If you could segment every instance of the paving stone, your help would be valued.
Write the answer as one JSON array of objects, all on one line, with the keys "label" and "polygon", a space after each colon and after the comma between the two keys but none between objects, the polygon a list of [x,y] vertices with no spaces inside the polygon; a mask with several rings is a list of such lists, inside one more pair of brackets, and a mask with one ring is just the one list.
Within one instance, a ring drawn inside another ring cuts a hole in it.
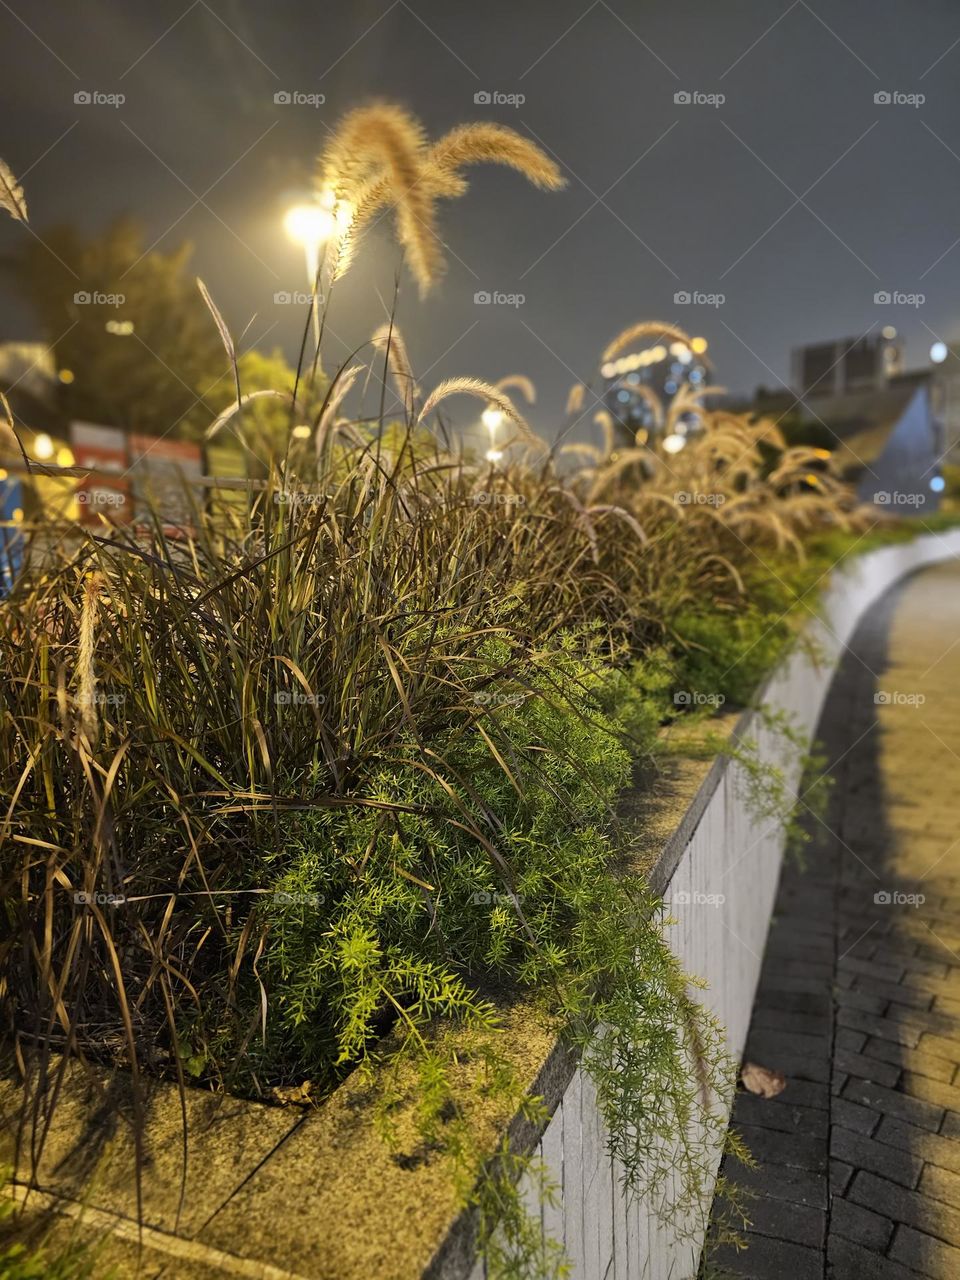
[{"label": "paving stone", "polygon": [[[840,1008],[837,1014],[837,1025],[850,1027],[866,1032],[872,1036],[911,1048],[917,1047],[922,1035],[920,1030],[910,1026],[905,1026],[895,1020],[890,1020],[854,1009]],[[931,1051],[924,1048],[925,1053]],[[924,1039],[934,1038],[923,1036]]]},{"label": "paving stone", "polygon": [[861,1010],[865,1012],[883,1016],[889,1003],[887,999],[866,993],[855,988],[849,990],[836,992],[836,1004],[838,1008],[849,1008]]},{"label": "paving stone", "polygon": [[[842,1097],[838,1097],[833,1100],[830,1113],[831,1121],[855,1132],[869,1136],[877,1126],[880,1116],[878,1112]],[[848,1084],[857,1083],[848,1078]]]},{"label": "paving stone", "polygon": [[902,1147],[896,1147],[878,1140],[876,1135],[869,1138],[839,1126],[831,1130],[830,1147],[830,1156],[843,1161],[860,1170],[867,1170],[879,1174],[907,1188],[914,1188],[919,1181],[923,1160]]},{"label": "paving stone", "polygon": [[[922,991],[896,983],[881,981],[858,975],[853,979],[853,989],[886,998],[890,1002],[907,1005],[919,1009],[936,1008],[939,998],[935,997],[929,992]],[[957,1005],[957,1012],[960,1013],[960,1001],[954,1001]]]},{"label": "paving stone", "polygon": [[832,1019],[833,1009],[832,1001],[828,993],[819,988],[813,991],[797,990],[780,990],[770,987],[763,987],[759,992],[754,1014],[771,1010],[781,1012],[823,1016]]},{"label": "paving stone", "polygon": [[741,1254],[728,1247],[717,1249],[712,1260],[717,1268],[748,1280],[780,1280],[785,1275],[794,1280],[822,1280],[823,1274],[822,1253],[818,1250],[748,1232],[743,1234],[748,1248]]},{"label": "paving stone", "polygon": [[754,1030],[785,1032],[795,1032],[810,1036],[829,1036],[832,1026],[832,1015],[828,1013],[818,1014],[800,1013],[768,1007],[761,1007],[754,1010],[751,1026]]},{"label": "paving stone", "polygon": [[817,1082],[792,1078],[788,1078],[784,1090],[778,1095],[776,1100],[787,1105],[817,1109],[825,1111],[829,1109],[830,1101],[828,1084],[824,1082]]},{"label": "paving stone", "polygon": [[785,1201],[767,1196],[759,1196],[745,1207],[752,1232],[821,1250],[824,1245],[826,1214],[824,1210]]},{"label": "paving stone", "polygon": [[739,1093],[736,1097],[733,1110],[733,1121],[738,1125],[754,1125],[786,1133],[801,1134],[826,1140],[828,1129],[828,1114],[825,1110],[789,1105],[781,1101],[783,1094],[774,1099],[767,1099],[748,1093]]},{"label": "paving stone", "polygon": [[850,1200],[837,1197],[832,1202],[830,1217],[830,1230],[877,1252],[884,1252],[895,1230],[893,1221]]},{"label": "paving stone", "polygon": [[[945,1125],[952,1108],[953,1113],[960,1112],[960,1087],[932,1079],[914,1072],[904,1070],[897,1087],[910,1096],[924,1100],[946,1109],[948,1113],[944,1120]],[[943,1124],[940,1131],[944,1131]]]},{"label": "paving stone", "polygon": [[919,1192],[907,1190],[869,1172],[860,1172],[855,1175],[848,1192],[848,1198],[889,1218],[938,1237],[955,1246],[960,1245],[960,1212],[940,1201],[936,1201]]},{"label": "paving stone", "polygon": [[854,1052],[859,1052],[867,1041],[868,1037],[865,1033],[846,1028],[838,1028],[834,1040],[834,1048]]},{"label": "paving stone", "polygon": [[830,1235],[827,1250],[827,1274],[830,1280],[920,1280],[920,1273],[838,1235]]},{"label": "paving stone", "polygon": [[876,1142],[898,1148],[924,1160],[955,1172],[960,1172],[960,1144],[949,1138],[934,1134],[890,1117],[883,1117],[874,1136]]},{"label": "paving stone", "polygon": [[826,1209],[828,1194],[827,1178],[824,1174],[782,1165],[760,1164],[753,1169],[728,1160],[724,1162],[724,1174],[730,1181],[752,1193],[821,1209]]},{"label": "paving stone", "polygon": [[925,1195],[933,1199],[944,1201],[956,1208],[960,1209],[960,1174],[928,1164],[923,1169],[917,1189]]},{"label": "paving stone", "polygon": [[825,1143],[818,1138],[784,1133],[751,1125],[740,1125],[739,1129],[748,1147],[755,1159],[764,1164],[782,1165],[809,1170],[813,1172],[825,1173],[827,1161]]},{"label": "paving stone", "polygon": [[830,1051],[830,1037],[826,1034],[811,1035],[785,1031],[778,1031],[759,1028],[750,1032],[747,1044],[747,1055],[761,1062],[772,1053],[779,1053],[786,1056],[806,1058],[827,1057]]},{"label": "paving stone", "polygon": [[881,963],[870,960],[863,960],[849,954],[838,959],[837,964],[838,972],[864,976],[883,981],[896,983],[900,981],[904,971],[903,966],[886,963]]},{"label": "paving stone", "polygon": [[895,1116],[919,1127],[935,1132],[939,1130],[944,1114],[943,1108],[892,1089],[885,1088],[874,1083],[850,1078],[844,1088],[843,1097],[872,1109],[878,1113]]},{"label": "paving stone", "polygon": [[890,1258],[916,1269],[919,1274],[952,1280],[960,1275],[960,1249],[907,1226],[899,1226],[890,1249]]},{"label": "paving stone", "polygon": [[834,1054],[834,1065],[844,1073],[891,1087],[896,1084],[900,1074],[899,1065],[883,1060],[878,1056],[839,1051]]},{"label": "paving stone", "polygon": [[845,1191],[854,1172],[853,1167],[842,1161],[831,1159],[829,1163],[829,1189],[832,1196],[842,1196]]},{"label": "paving stone", "polygon": [[766,1002],[771,994],[776,992],[801,993],[816,995],[829,995],[833,986],[833,981],[829,971],[822,976],[812,977],[807,973],[789,974],[771,972],[770,974],[762,974],[756,997]]},{"label": "paving stone", "polygon": [[917,1046],[921,1052],[950,1061],[955,1065],[960,1064],[960,1039],[954,1039],[932,1034],[923,1034]]},{"label": "paving stone", "polygon": [[931,1079],[948,1083],[952,1081],[956,1072],[956,1067],[944,1059],[883,1041],[869,1039],[862,1052],[867,1059],[878,1059],[919,1075],[923,1075]]}]

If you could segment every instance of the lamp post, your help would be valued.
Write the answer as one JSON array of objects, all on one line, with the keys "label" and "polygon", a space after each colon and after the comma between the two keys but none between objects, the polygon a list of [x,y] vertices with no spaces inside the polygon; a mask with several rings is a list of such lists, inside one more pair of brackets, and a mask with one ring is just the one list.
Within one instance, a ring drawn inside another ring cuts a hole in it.
[{"label": "lamp post", "polygon": [[303,248],[307,278],[311,296],[311,310],[315,342],[319,342],[319,315],[317,303],[317,293],[320,264],[320,248],[335,230],[337,223],[333,212],[319,204],[298,204],[290,208],[284,218],[284,227],[289,238]]}]

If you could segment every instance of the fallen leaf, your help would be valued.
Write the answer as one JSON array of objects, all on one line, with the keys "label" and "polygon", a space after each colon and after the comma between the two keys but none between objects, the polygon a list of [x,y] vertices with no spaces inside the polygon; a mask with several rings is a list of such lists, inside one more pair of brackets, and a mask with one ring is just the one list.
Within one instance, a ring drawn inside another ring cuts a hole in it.
[{"label": "fallen leaf", "polygon": [[752,1093],[770,1099],[781,1093],[786,1086],[786,1078],[783,1072],[769,1069],[754,1063],[744,1062],[741,1072],[741,1080],[745,1088]]},{"label": "fallen leaf", "polygon": [[308,1080],[299,1085],[276,1087],[272,1088],[272,1095],[275,1101],[282,1105],[290,1105],[309,1106],[311,1102],[312,1082]]}]

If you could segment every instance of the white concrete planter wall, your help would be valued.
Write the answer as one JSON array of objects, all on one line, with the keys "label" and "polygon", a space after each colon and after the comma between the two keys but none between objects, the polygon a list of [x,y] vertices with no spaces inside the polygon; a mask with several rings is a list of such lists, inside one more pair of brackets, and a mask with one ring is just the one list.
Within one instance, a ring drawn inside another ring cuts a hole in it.
[{"label": "white concrete planter wall", "polygon": [[[724,757],[715,763],[659,861],[652,879],[669,915],[676,918],[667,935],[686,972],[705,978],[709,985],[702,998],[727,1029],[729,1051],[738,1061],[744,1047],[778,881],[784,842],[780,823],[756,821],[745,804],[742,769]],[[578,1066],[570,1079],[536,1148],[561,1193],[556,1207],[534,1205],[550,1238],[564,1243],[576,1280],[691,1280],[696,1276],[704,1232],[691,1222],[692,1236],[664,1226],[653,1202],[624,1197],[616,1168],[606,1150],[603,1128],[589,1078]],[[864,611],[901,577],[923,566],[960,555],[960,530],[868,553],[834,572],[816,617],[812,612],[807,633],[815,647],[798,646],[769,681],[762,700],[769,708],[786,712],[810,740],[838,659]],[[784,758],[783,744],[754,714],[747,713],[736,730],[758,742],[764,760],[777,760],[790,770],[787,780],[792,792],[798,787],[797,764]],[[469,1280],[484,1280],[483,1263],[476,1263]]]}]

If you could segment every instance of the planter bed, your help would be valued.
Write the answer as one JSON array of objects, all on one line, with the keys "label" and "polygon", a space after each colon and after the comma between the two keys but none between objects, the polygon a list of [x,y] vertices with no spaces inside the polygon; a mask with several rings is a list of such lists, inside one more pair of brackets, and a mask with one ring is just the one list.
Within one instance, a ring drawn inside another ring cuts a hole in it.
[{"label": "planter bed", "polygon": [[[473,1214],[456,1214],[455,1193],[442,1162],[417,1149],[392,1153],[374,1128],[367,1084],[354,1075],[318,1108],[270,1107],[188,1089],[185,1102],[190,1145],[184,1162],[180,1096],[172,1084],[152,1084],[147,1101],[143,1202],[137,1209],[129,1086],[121,1073],[87,1072],[69,1070],[57,1117],[28,1195],[29,1134],[17,1136],[18,1090],[11,1082],[1,1088],[6,1125],[0,1159],[17,1165],[12,1194],[38,1217],[55,1208],[104,1238],[101,1267],[117,1266],[119,1276],[139,1274],[171,1278],[237,1275],[275,1279],[363,1280],[424,1276],[436,1280],[483,1280],[485,1267],[475,1256]],[[686,971],[707,980],[703,1000],[726,1029],[729,1052],[739,1059],[747,1030],[783,853],[783,824],[750,813],[742,765],[725,755],[711,762],[674,761],[655,787],[625,799],[629,817],[645,827],[652,889],[664,898],[668,939]],[[536,1149],[560,1190],[558,1204],[539,1206],[530,1188],[527,1196],[547,1235],[565,1245],[576,1278],[688,1280],[696,1274],[703,1239],[699,1221],[664,1226],[655,1203],[622,1196],[617,1169],[608,1155],[592,1085],[571,1055],[555,1042],[531,1009],[521,1004],[503,1011],[509,1058],[545,1102],[551,1119],[542,1132],[493,1111],[479,1119],[491,1149],[506,1127],[520,1150]],[[803,738],[811,739],[840,652],[864,610],[899,578],[921,567],[960,554],[960,530],[876,550],[837,569],[805,634],[812,644],[796,646],[766,684],[762,702],[790,717]],[[729,722],[735,735],[757,741],[761,760],[782,764],[791,793],[799,784],[797,760],[785,757],[782,739],[753,711]]]}]

